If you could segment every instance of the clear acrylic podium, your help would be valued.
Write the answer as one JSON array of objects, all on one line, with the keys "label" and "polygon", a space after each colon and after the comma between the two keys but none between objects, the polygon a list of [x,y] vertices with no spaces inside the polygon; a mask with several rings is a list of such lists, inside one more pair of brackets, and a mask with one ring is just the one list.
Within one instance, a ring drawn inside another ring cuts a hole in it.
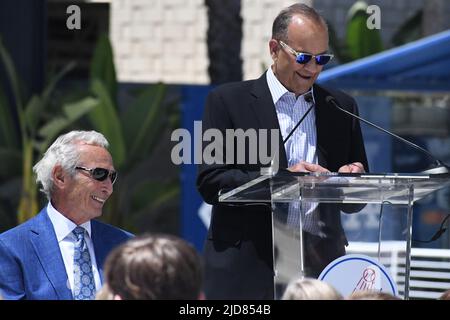
[{"label": "clear acrylic podium", "polygon": [[[405,299],[409,299],[413,208],[414,202],[440,189],[450,185],[450,177],[449,173],[432,175],[424,174],[382,174],[294,173],[287,171],[269,172],[262,171],[260,176],[242,186],[220,195],[219,201],[236,203],[266,203],[272,207],[272,231],[274,262],[274,285],[275,299],[280,299],[289,281],[301,277],[316,277],[333,258],[325,257],[325,264],[312,262],[320,250],[316,248],[314,239],[325,240],[331,245],[343,238],[351,244],[346,248],[358,247],[365,254],[370,251],[364,251],[364,247],[371,247],[374,257],[390,271],[397,284],[401,296]],[[355,221],[364,222],[375,227],[376,232],[369,233],[355,225]],[[352,238],[347,238],[350,233]]]}]

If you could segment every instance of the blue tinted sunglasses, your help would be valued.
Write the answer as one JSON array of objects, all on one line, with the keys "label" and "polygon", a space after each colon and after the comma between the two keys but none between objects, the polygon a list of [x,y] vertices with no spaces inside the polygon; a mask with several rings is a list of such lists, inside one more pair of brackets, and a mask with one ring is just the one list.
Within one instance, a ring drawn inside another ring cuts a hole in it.
[{"label": "blue tinted sunglasses", "polygon": [[323,66],[324,65],[328,63],[335,56],[331,54],[327,54],[313,55],[309,53],[299,52],[298,52],[286,44],[282,41],[279,41],[280,45],[295,56],[296,58],[296,62],[300,64],[306,64],[314,57],[316,64]]}]

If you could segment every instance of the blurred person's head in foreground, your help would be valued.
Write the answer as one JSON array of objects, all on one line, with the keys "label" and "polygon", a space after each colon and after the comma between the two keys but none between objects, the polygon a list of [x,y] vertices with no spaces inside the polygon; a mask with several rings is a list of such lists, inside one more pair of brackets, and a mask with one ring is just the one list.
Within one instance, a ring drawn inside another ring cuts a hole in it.
[{"label": "blurred person's head in foreground", "polygon": [[97,299],[122,299],[129,300],[140,299],[144,300],[199,299],[203,297],[201,289],[202,285],[202,274],[201,259],[195,248],[184,240],[175,236],[162,234],[145,234],[129,240],[111,252],[105,263],[105,284],[102,290],[97,294]]},{"label": "blurred person's head in foreground", "polygon": [[343,297],[336,289],[326,282],[315,279],[309,278],[305,278],[301,279],[297,279],[289,283],[283,295],[282,299],[285,300],[342,300]]},{"label": "blurred person's head in foreground", "polygon": [[348,296],[347,300],[400,300],[402,299],[389,293],[371,290],[361,290],[359,291],[355,291],[351,294]]}]

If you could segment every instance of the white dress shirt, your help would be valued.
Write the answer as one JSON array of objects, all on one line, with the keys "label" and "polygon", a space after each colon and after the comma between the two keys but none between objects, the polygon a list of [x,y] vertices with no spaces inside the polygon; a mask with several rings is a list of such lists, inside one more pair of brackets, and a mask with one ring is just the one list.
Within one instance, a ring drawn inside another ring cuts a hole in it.
[{"label": "white dress shirt", "polygon": [[[313,88],[306,93],[296,97],[294,93],[285,88],[281,82],[275,76],[271,68],[266,71],[266,78],[276,111],[282,137],[285,139],[307,111],[315,102]],[[317,137],[315,121],[315,109],[313,108],[303,120],[284,145],[288,162],[288,168],[302,161],[317,164],[318,160],[316,151],[317,147]],[[318,223],[318,218],[317,203],[306,203],[292,202],[289,207],[289,212],[287,220],[288,224],[293,225],[299,225],[299,213],[302,212],[303,229],[314,234],[320,234],[320,229]],[[304,97],[309,92],[311,92],[313,101],[308,103]]]},{"label": "white dress shirt", "polygon": [[[68,280],[67,287],[74,293],[74,255],[76,239],[75,235],[71,232],[78,226],[75,223],[68,219],[54,208],[50,201],[47,206],[47,213],[53,225],[64,263],[67,275],[68,275]],[[91,257],[92,268],[96,289],[97,292],[101,287],[101,282],[99,272],[97,266],[91,235],[91,225],[89,221],[79,225],[87,231],[87,236],[85,233],[85,241]]]}]

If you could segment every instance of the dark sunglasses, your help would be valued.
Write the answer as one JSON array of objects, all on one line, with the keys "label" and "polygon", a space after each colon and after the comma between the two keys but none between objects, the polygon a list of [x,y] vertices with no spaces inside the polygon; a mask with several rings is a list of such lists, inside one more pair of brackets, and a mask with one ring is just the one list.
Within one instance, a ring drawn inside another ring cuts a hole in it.
[{"label": "dark sunglasses", "polygon": [[74,169],[83,170],[89,172],[90,176],[94,179],[98,181],[104,181],[108,176],[110,179],[112,184],[114,184],[117,178],[117,172],[112,170],[110,170],[103,168],[91,168],[91,169],[79,166],[78,166]]},{"label": "dark sunglasses", "polygon": [[300,64],[306,64],[314,57],[316,64],[323,66],[324,65],[331,61],[331,59],[335,56],[332,54],[326,54],[314,55],[307,53],[302,52],[298,52],[286,44],[282,41],[279,41],[280,45],[291,53],[296,57],[296,62]]}]

